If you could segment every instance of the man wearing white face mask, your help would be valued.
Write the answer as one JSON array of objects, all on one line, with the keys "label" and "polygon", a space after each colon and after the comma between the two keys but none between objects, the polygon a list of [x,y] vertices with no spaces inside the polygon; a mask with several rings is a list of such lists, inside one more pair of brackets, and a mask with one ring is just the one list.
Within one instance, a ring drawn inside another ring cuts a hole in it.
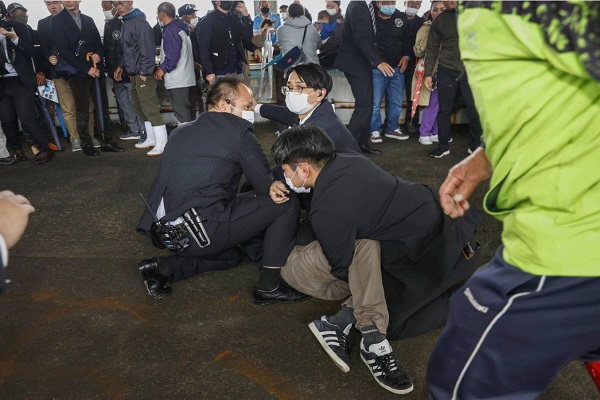
[{"label": "man wearing white face mask", "polygon": [[416,41],[416,36],[419,30],[422,26],[425,19],[417,15],[422,3],[421,1],[405,1],[405,12],[402,14],[405,32],[404,44],[408,51],[408,55],[410,59],[407,68],[404,73],[405,79],[406,97],[405,124],[407,132],[411,134],[418,132],[419,116],[418,108],[414,118],[409,118],[412,107],[412,97],[410,91],[412,84],[412,80],[416,66],[416,57],[413,48]]},{"label": "man wearing white face mask", "polygon": [[[253,120],[253,109],[255,103],[251,90],[235,76],[225,76],[209,89],[207,95],[207,110],[195,121],[174,130],[165,149],[157,175],[148,198],[149,210],[145,209],[138,227],[139,231],[152,232],[154,213],[165,223],[184,228],[182,217],[191,208],[201,216],[210,243],[203,248],[185,231],[191,245],[182,251],[168,257],[156,257],[139,261],[138,266],[149,295],[159,300],[172,292],[169,284],[212,270],[229,269],[245,259],[238,246],[264,232],[264,246],[261,261],[261,272],[254,290],[254,300],[257,304],[292,303],[305,300],[309,297],[292,288],[280,279],[280,271],[293,247],[299,214],[298,200],[283,195],[283,183],[272,179],[268,162],[253,131],[252,124],[246,118]],[[257,193],[237,195],[241,174],[245,176]],[[275,203],[268,195],[272,191],[282,194]]]},{"label": "man wearing white face mask", "polygon": [[418,335],[444,324],[451,288],[467,279],[475,267],[474,252],[467,257],[463,252],[472,240],[477,218],[471,213],[458,223],[442,213],[437,194],[427,186],[405,181],[384,171],[367,158],[357,154],[335,154],[333,144],[319,127],[301,126],[285,130],[273,144],[272,153],[275,160],[282,167],[287,182],[292,190],[315,188],[309,217],[315,238],[303,248],[296,247],[288,258],[281,275],[291,286],[317,298],[329,300],[345,300],[342,310],[332,316],[318,318],[308,326],[333,362],[345,373],[351,368],[347,345],[350,330],[355,327],[361,332],[360,355],[375,379],[383,388],[397,394],[412,392],[413,385],[394,353],[387,339],[399,339]]},{"label": "man wearing white face mask", "polygon": [[204,81],[200,82],[202,69],[200,59],[200,55],[198,41],[195,31],[200,19],[197,15],[197,10],[195,4],[185,4],[178,9],[178,14],[180,19],[187,24],[190,35],[194,65],[195,82],[197,82],[196,86],[194,89],[195,93],[194,94],[198,107],[199,112],[204,112],[204,106],[201,89],[200,88],[205,87]]},{"label": "man wearing white face mask", "polygon": [[268,104],[257,105],[253,111],[265,118],[290,126],[302,125],[315,126],[322,128],[333,142],[337,152],[346,153],[361,153],[358,144],[350,132],[335,113],[333,108],[327,100],[327,96],[331,91],[334,82],[326,69],[321,64],[307,63],[294,66],[288,70],[288,77],[286,86],[281,87],[285,97],[286,107]]},{"label": "man wearing white face mask", "polygon": [[131,81],[127,75],[123,76],[122,81],[116,81],[113,75],[123,55],[123,49],[121,39],[121,34],[123,27],[123,20],[115,17],[117,9],[113,5],[112,1],[102,1],[101,3],[105,19],[103,42],[105,50],[105,62],[107,69],[107,73],[113,82],[112,89],[118,106],[121,123],[125,122],[127,129],[119,138],[122,140],[138,140],[138,143],[142,143],[146,138],[143,120],[136,114],[130,92],[131,88]]}]

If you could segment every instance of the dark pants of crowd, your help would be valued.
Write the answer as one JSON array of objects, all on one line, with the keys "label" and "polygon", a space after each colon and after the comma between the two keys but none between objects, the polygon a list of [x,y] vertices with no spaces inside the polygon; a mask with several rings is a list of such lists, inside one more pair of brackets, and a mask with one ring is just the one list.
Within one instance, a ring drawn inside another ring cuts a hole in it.
[{"label": "dark pants of crowd", "polygon": [[471,90],[469,86],[466,73],[449,69],[440,65],[437,74],[437,81],[439,105],[439,110],[437,118],[439,143],[439,148],[448,150],[451,137],[451,118],[454,111],[454,106],[459,90],[462,95],[465,103],[466,109],[470,124],[468,145],[470,149],[475,149],[481,145],[482,128]]},{"label": "dark pants of crowd", "polygon": [[264,232],[262,261],[262,265],[274,267],[284,266],[295,243],[295,237],[300,210],[297,200],[292,196],[288,202],[281,204],[274,203],[267,194],[261,196],[250,193],[238,195],[233,204],[230,221],[208,221],[203,224],[212,243],[208,247],[200,248],[191,237],[189,247],[183,251],[167,257],[158,257],[159,268],[161,273],[171,277],[171,283],[183,280],[207,271],[228,269],[240,263],[243,259],[239,245],[255,237]]},{"label": "dark pants of crowd", "polygon": [[196,100],[197,88],[195,84],[194,86],[180,88],[168,89],[174,114],[179,123],[184,123],[194,121],[196,118]]},{"label": "dark pants of crowd", "polygon": [[501,247],[491,262],[478,270],[451,298],[449,320],[430,358],[427,375],[430,399],[531,399],[539,397],[566,365],[575,360],[586,361],[600,361],[600,319],[597,314],[600,301],[600,278],[548,276],[533,275],[507,263],[503,258]]},{"label": "dark pants of crowd", "polygon": [[24,85],[19,77],[4,77],[0,78],[0,117],[1,125],[7,139],[7,147],[16,150],[21,150],[21,144],[18,134],[18,120],[20,120],[23,130],[28,133],[41,152],[48,152],[48,141],[36,119],[35,100],[33,90]]},{"label": "dark pants of crowd", "polygon": [[412,118],[410,117],[412,108],[412,86],[415,68],[415,63],[412,59],[404,73],[404,78],[406,98],[405,121],[406,124],[415,125],[419,125],[419,110],[418,106],[414,117]]},{"label": "dark pants of crowd", "polygon": [[89,131],[89,120],[90,116],[89,109],[90,96],[93,99],[95,110],[101,110],[104,124],[104,132],[97,131],[101,134],[95,136],[104,144],[111,142],[111,136],[109,132],[110,122],[110,118],[108,114],[108,97],[106,87],[106,79],[103,73],[99,79],[101,104],[98,103],[96,89],[95,78],[89,77],[75,76],[66,78],[71,88],[76,107],[76,112],[77,128],[81,141],[82,147],[87,144],[91,144],[91,135]]},{"label": "dark pants of crowd", "polygon": [[348,127],[353,136],[361,146],[370,144],[370,128],[373,106],[373,86],[372,71],[368,70],[363,77],[347,73],[343,73],[348,81],[353,95],[355,99],[355,106]]}]

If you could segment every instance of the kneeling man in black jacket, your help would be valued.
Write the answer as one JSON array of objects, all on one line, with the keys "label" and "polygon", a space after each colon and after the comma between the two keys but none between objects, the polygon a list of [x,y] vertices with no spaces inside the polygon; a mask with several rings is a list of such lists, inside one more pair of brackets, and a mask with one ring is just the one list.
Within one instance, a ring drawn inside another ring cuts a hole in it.
[{"label": "kneeling man in black jacket", "polygon": [[398,361],[387,339],[397,339],[420,334],[444,324],[449,293],[472,273],[475,265],[473,236],[478,219],[471,212],[466,219],[452,220],[442,212],[437,194],[427,186],[405,181],[383,170],[361,154],[335,154],[334,144],[320,127],[302,126],[285,130],[271,148],[275,160],[283,169],[287,185],[294,191],[314,188],[309,218],[317,242],[293,249],[281,276],[297,290],[315,297],[330,300],[340,300],[349,296],[340,312],[330,317],[322,317],[309,325],[311,330],[329,356],[342,371],[348,372],[348,334],[354,325],[363,335],[360,345],[361,357],[378,383],[387,390],[399,394],[409,393],[414,388],[411,380]]}]

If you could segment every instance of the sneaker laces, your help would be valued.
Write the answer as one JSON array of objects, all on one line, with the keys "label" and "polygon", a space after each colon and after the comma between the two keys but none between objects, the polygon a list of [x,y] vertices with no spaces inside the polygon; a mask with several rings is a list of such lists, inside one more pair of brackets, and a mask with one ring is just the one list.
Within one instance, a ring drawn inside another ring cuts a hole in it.
[{"label": "sneaker laces", "polygon": [[395,375],[397,370],[399,373],[398,363],[393,352],[380,357],[381,358],[381,363],[383,364],[383,368],[381,368],[385,371],[386,375]]}]

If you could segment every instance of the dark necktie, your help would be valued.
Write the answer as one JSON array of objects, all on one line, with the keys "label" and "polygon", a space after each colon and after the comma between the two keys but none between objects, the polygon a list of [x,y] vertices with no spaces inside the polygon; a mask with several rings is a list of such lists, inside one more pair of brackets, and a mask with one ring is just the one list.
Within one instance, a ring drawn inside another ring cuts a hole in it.
[{"label": "dark necktie", "polygon": [[376,35],[376,28],[375,11],[372,2],[368,4],[368,6],[371,18],[373,32],[375,37]]},{"label": "dark necktie", "polygon": [[4,65],[8,63],[8,61],[3,41],[0,41],[0,75],[5,75],[9,73],[6,69]]}]

